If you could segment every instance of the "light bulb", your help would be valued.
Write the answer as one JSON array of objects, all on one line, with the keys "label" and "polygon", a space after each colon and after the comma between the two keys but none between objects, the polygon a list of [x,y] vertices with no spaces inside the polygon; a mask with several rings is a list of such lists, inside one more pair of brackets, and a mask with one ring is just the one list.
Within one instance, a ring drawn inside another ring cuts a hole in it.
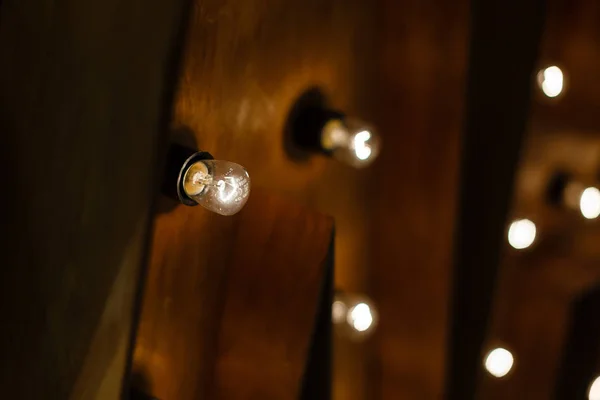
[{"label": "light bulb", "polygon": [[347,320],[349,325],[354,329],[359,332],[363,332],[368,330],[372,326],[373,322],[373,315],[371,309],[368,304],[361,302],[354,306],[350,309],[347,315]]},{"label": "light bulb", "polygon": [[513,366],[514,360],[513,356],[511,352],[503,348],[497,348],[488,353],[484,365],[487,371],[494,377],[501,378],[505,376],[509,373]]},{"label": "light bulb", "polygon": [[538,72],[537,78],[538,82],[538,85],[545,95],[552,98],[560,95],[563,90],[564,84],[564,76],[562,71],[559,67],[555,66],[550,66]]},{"label": "light bulb", "polygon": [[332,321],[337,327],[337,331],[352,339],[359,340],[364,339],[372,333],[378,322],[378,315],[371,300],[366,295],[344,292],[336,292],[335,300],[332,305]]},{"label": "light bulb", "polygon": [[508,239],[509,243],[513,248],[518,249],[524,249],[532,245],[536,237],[536,225],[531,221],[527,219],[520,219],[512,222],[509,228],[508,235]]},{"label": "light bulb", "polygon": [[378,156],[380,145],[380,141],[379,137],[373,129],[362,122],[354,119],[345,118],[333,118],[326,122],[321,133],[321,145],[324,150],[329,152],[338,160],[355,167],[360,168],[368,165]]},{"label": "light bulb", "polygon": [[348,311],[346,304],[339,300],[337,300],[333,302],[332,307],[332,320],[334,324],[339,324],[345,322]]},{"label": "light bulb", "polygon": [[205,208],[216,213],[227,216],[232,215],[240,211],[247,201],[250,191],[250,178],[246,170],[238,164],[229,161],[211,160],[199,160],[192,164],[185,173],[183,181],[183,188],[187,196]]},{"label": "light bulb", "polygon": [[600,214],[600,190],[594,187],[587,187],[581,194],[579,201],[579,207],[582,215],[587,219],[593,219],[597,218]]},{"label": "light bulb", "polygon": [[588,395],[589,400],[600,400],[600,376],[598,376],[594,381],[590,387]]}]

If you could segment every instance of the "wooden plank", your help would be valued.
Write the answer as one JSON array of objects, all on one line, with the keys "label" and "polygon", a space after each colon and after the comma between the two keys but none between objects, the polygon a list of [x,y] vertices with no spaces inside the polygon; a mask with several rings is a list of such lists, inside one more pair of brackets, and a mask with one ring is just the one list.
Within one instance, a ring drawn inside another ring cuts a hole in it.
[{"label": "wooden plank", "polygon": [[[376,19],[377,2],[361,0],[314,0],[298,1],[276,0],[195,0],[173,123],[176,128],[182,127],[191,133],[199,148],[210,151],[216,158],[235,161],[248,169],[254,186],[284,194],[291,199],[334,217],[338,228],[335,249],[338,262],[336,284],[344,290],[361,291],[367,287],[370,268],[369,255],[371,197],[365,189],[369,184],[372,169],[358,171],[326,157],[316,156],[301,160],[291,157],[284,146],[284,132],[290,111],[303,93],[317,85],[322,89],[333,106],[367,121],[371,119],[369,110],[377,109],[378,98],[373,94],[374,61],[378,50]],[[336,351],[336,374],[334,378],[334,391],[344,400],[362,399],[366,382],[366,347],[348,344],[347,351]]]},{"label": "wooden plank", "polygon": [[214,216],[199,208],[179,208],[158,218],[135,356],[135,369],[143,390],[161,399],[206,399],[297,398],[316,316],[318,298],[325,272],[325,262],[332,231],[332,219],[259,191],[254,191],[244,210],[232,218]]},{"label": "wooden plank", "polygon": [[0,129],[3,135],[0,156],[4,197],[0,259],[0,313],[4,318],[0,336],[0,385],[6,398],[49,399],[118,398],[125,365],[137,271],[144,256],[149,211],[154,195],[160,161],[157,152],[159,140],[169,121],[172,87],[169,77],[176,75],[178,33],[185,25],[186,1],[90,1],[86,0],[18,1],[2,1],[0,21]]},{"label": "wooden plank", "polygon": [[[357,348],[366,348],[377,356],[363,361],[364,369],[374,380],[368,390],[357,395],[357,399],[441,399],[443,388],[452,247],[457,200],[460,141],[463,119],[469,19],[468,0],[453,1],[385,0],[381,24],[383,32],[378,65],[380,71],[377,123],[383,138],[382,153],[373,166],[374,173],[365,194],[371,200],[373,217],[369,233],[370,259],[368,263],[371,277],[366,282],[379,312],[379,323],[374,336],[365,344],[336,345],[336,351],[352,352]],[[354,394],[349,390],[341,400]]]},{"label": "wooden plank", "polygon": [[449,357],[446,376],[446,398],[465,400],[474,398],[481,369],[482,347],[486,333],[502,246],[507,213],[512,196],[512,188],[523,135],[527,124],[530,94],[535,63],[543,25],[544,0],[523,3],[515,1],[500,4],[474,0],[472,4],[472,18],[469,74],[467,88],[467,100],[461,170],[461,187],[454,262],[451,335],[449,342]]}]

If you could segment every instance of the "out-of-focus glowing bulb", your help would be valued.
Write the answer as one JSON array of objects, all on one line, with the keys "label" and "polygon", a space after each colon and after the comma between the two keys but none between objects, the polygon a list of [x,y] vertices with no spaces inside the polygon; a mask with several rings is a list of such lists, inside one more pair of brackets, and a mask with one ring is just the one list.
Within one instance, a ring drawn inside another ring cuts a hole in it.
[{"label": "out-of-focus glowing bulb", "polygon": [[563,90],[564,84],[564,76],[562,71],[559,67],[555,66],[550,66],[540,71],[537,76],[538,84],[540,88],[546,96],[553,98],[561,94]]},{"label": "out-of-focus glowing bulb", "polygon": [[579,207],[582,215],[587,219],[593,219],[597,218],[600,214],[600,190],[594,187],[587,187],[581,194],[579,201]]},{"label": "out-of-focus glowing bulb", "polygon": [[600,400],[600,376],[599,375],[594,381],[590,387],[588,395],[589,400]]},{"label": "out-of-focus glowing bulb", "polygon": [[335,324],[339,324],[344,322],[348,313],[348,311],[347,306],[341,301],[337,300],[333,302],[332,307],[332,320]]},{"label": "out-of-focus glowing bulb", "polygon": [[527,219],[520,219],[512,222],[509,228],[508,233],[508,239],[509,243],[513,248],[518,249],[524,249],[532,245],[536,237],[536,225],[531,221]]},{"label": "out-of-focus glowing bulb", "polygon": [[379,136],[369,127],[360,121],[346,118],[341,119],[335,118],[330,120],[324,125],[321,136],[321,145],[326,151],[331,153],[335,158],[345,163],[358,168],[367,166],[376,158],[379,152],[380,144]]},{"label": "out-of-focus glowing bulb", "polygon": [[362,294],[337,291],[332,306],[332,321],[336,327],[336,332],[353,340],[362,341],[373,332],[378,322],[378,315],[371,299]]},{"label": "out-of-focus glowing bulb", "polygon": [[350,309],[347,316],[348,322],[352,328],[359,332],[363,332],[369,329],[373,322],[373,317],[370,306],[365,303],[359,303]]},{"label": "out-of-focus glowing bulb", "polygon": [[189,167],[185,173],[183,181],[183,188],[186,195],[205,208],[216,213],[227,216],[235,214],[243,208],[249,196],[250,190],[250,178],[246,170],[238,164],[232,162],[215,160],[202,160],[194,163]]},{"label": "out-of-focus glowing bulb", "polygon": [[511,352],[503,348],[496,348],[488,353],[488,355],[486,356],[484,365],[487,371],[494,377],[501,378],[505,376],[509,373],[513,366],[514,360],[513,356]]}]

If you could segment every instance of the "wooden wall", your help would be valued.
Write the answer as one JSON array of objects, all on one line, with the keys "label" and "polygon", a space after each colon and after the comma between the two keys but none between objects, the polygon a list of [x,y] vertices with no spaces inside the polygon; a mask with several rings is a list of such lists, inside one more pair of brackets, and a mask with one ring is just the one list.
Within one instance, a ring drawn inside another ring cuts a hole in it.
[{"label": "wooden wall", "polygon": [[456,208],[460,142],[466,75],[469,17],[468,2],[418,1],[386,1],[380,62],[381,73],[378,121],[384,134],[385,145],[371,186],[377,189],[374,208],[372,247],[372,290],[380,309],[380,325],[374,344],[375,362],[371,371],[373,379],[369,399],[439,399],[442,392],[449,304],[449,287],[454,217]]},{"label": "wooden wall", "polygon": [[531,399],[564,398],[555,396],[564,353],[569,345],[568,331],[574,305],[582,295],[600,282],[598,243],[600,231],[597,221],[585,221],[578,212],[553,207],[548,202],[546,189],[551,178],[559,171],[565,171],[590,185],[597,184],[600,170],[600,125],[596,116],[600,98],[600,83],[595,72],[600,66],[598,19],[600,15],[600,8],[595,1],[574,1],[550,0],[540,59],[540,68],[557,64],[565,73],[566,80],[564,93],[554,99],[548,99],[539,90],[533,100],[528,139],[522,157],[513,203],[513,216],[531,218],[539,226],[537,244],[527,251],[516,252],[507,247],[496,295],[496,304],[488,339],[490,348],[499,343],[512,349],[515,357],[514,371],[504,379],[483,378],[479,392],[482,399],[526,398]]},{"label": "wooden wall", "polygon": [[[377,20],[380,4],[366,1],[312,0],[302,2],[276,1],[198,0],[194,4],[172,127],[174,132],[187,131],[200,148],[209,151],[218,159],[232,160],[248,168],[255,193],[271,193],[335,218],[336,240],[336,285],[339,289],[360,291],[367,288],[371,203],[372,195],[367,189],[373,170],[358,171],[320,156],[298,159],[290,156],[284,145],[284,133],[290,112],[300,97],[315,86],[321,89],[332,106],[370,121],[378,103],[375,93],[378,42]],[[227,264],[225,259],[214,254],[221,241],[230,242],[235,229],[223,221],[218,223],[200,207],[190,211],[177,211],[159,216],[150,266],[159,266],[169,259],[176,263],[186,262],[202,283],[218,277],[218,270]],[[347,400],[366,398],[366,372],[363,347],[340,339],[335,344],[336,369],[334,389],[336,398]],[[201,343],[211,343],[218,331],[218,311],[211,310],[209,301],[193,313],[204,321],[202,330],[194,332]],[[160,385],[161,394],[190,393],[194,391]],[[189,255],[179,259],[169,252],[175,246]],[[197,381],[197,386],[206,386],[206,376]],[[210,371],[210,365],[202,365],[197,371]],[[214,295],[214,289],[207,288],[206,296]],[[185,229],[186,235],[177,234],[178,228]],[[196,254],[195,245],[204,250]],[[276,286],[281,283],[274,280],[270,284]],[[199,345],[210,352],[210,346]]]}]

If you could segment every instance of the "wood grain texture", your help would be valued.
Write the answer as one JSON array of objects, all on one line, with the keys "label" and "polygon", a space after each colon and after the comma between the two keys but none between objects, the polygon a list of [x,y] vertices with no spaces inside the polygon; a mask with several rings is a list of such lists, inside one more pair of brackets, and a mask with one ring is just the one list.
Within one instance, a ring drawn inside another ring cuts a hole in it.
[{"label": "wood grain texture", "polygon": [[[210,151],[216,158],[238,162],[248,168],[254,188],[261,188],[283,196],[333,217],[336,221],[336,286],[349,291],[361,291],[368,288],[371,193],[364,189],[373,171],[359,171],[324,157],[315,156],[302,160],[292,159],[284,148],[284,132],[289,112],[302,94],[316,85],[324,91],[332,106],[369,121],[377,104],[374,97],[375,57],[378,47],[376,18],[380,4],[364,0],[310,0],[302,2],[251,0],[197,0],[194,6],[178,93],[175,103],[174,130],[182,128],[190,129],[199,148]],[[346,351],[335,351],[336,364],[335,395],[344,400],[361,399],[365,396],[365,348],[342,342]],[[215,325],[206,328],[207,334],[214,335]]]},{"label": "wood grain texture", "polygon": [[214,216],[199,208],[180,208],[158,218],[135,357],[135,370],[148,382],[145,390],[163,400],[222,399],[293,399],[298,397],[312,332],[316,321],[317,302],[324,278],[324,264],[332,233],[332,219],[257,190],[239,215],[229,218]]},{"label": "wood grain texture", "polygon": [[150,205],[154,197],[158,160],[156,149],[170,111],[168,75],[172,74],[178,33],[184,21],[185,2],[135,1],[2,1],[0,21],[0,129],[3,140],[0,150],[4,205],[0,259],[0,314],[4,317],[1,333],[0,383],[5,397],[16,399],[118,398],[123,377],[137,269],[143,257]]},{"label": "wood grain texture", "polygon": [[374,211],[372,226],[372,285],[373,297],[379,307],[380,322],[374,340],[376,356],[369,369],[373,379],[371,390],[363,399],[439,399],[442,395],[447,332],[450,268],[456,206],[459,163],[459,150],[464,104],[469,18],[468,2],[384,1],[382,52],[379,56],[380,80],[380,106],[377,118],[385,140],[372,183]]}]

